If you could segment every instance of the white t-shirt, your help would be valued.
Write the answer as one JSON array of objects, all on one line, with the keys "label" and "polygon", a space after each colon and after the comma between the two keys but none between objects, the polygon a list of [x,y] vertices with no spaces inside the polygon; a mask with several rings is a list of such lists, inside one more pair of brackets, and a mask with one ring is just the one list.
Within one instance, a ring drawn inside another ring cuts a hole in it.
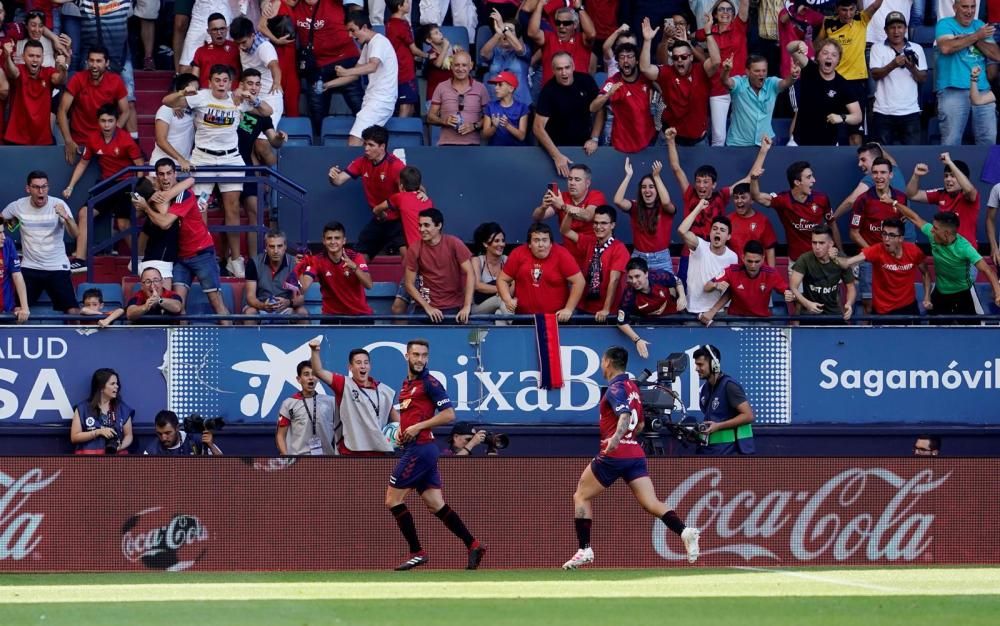
[{"label": "white t-shirt", "polygon": [[227,92],[223,99],[214,98],[211,89],[201,89],[194,95],[186,97],[186,101],[194,116],[195,146],[214,151],[227,151],[238,147],[238,139],[237,130],[243,111],[250,110],[251,106],[245,102],[235,106],[231,93]]},{"label": "white t-shirt", "polygon": [[33,206],[30,197],[21,198],[12,202],[5,207],[2,213],[4,219],[17,218],[21,224],[22,268],[50,271],[69,271],[69,262],[65,251],[64,234],[64,224],[56,212],[56,207],[61,205],[63,213],[70,214],[66,203],[49,195],[46,204],[40,208]]},{"label": "white t-shirt", "polygon": [[376,33],[362,49],[358,64],[364,64],[375,58],[379,59],[380,65],[374,73],[368,75],[368,83],[363,102],[363,107],[374,106],[385,106],[394,107],[398,96],[398,62],[393,46],[384,35]]},{"label": "white t-shirt", "polygon": [[1000,207],[1000,182],[992,187],[989,196],[987,206],[989,208],[996,208]]},{"label": "white t-shirt", "polygon": [[[898,116],[920,112],[919,97],[919,86],[912,76],[909,70],[904,67],[898,67],[889,72],[883,79],[874,81],[876,85],[874,111],[880,114]],[[869,68],[883,68],[896,58],[896,52],[886,43],[876,43],[871,47]],[[927,65],[922,46],[909,44],[909,49],[913,51],[917,58],[917,67],[921,70],[927,70]]]},{"label": "white t-shirt", "polygon": [[727,247],[722,255],[714,254],[708,241],[698,238],[698,247],[690,253],[687,279],[688,311],[692,313],[701,313],[709,311],[722,295],[719,291],[706,292],[702,289],[706,283],[722,273],[729,266],[738,262],[737,254]]},{"label": "white t-shirt", "polygon": [[[881,7],[874,14],[868,25],[866,35],[866,40],[869,44],[883,42],[886,38],[884,23],[886,17],[890,12],[897,11],[904,15],[909,25],[913,0],[883,0]],[[863,0],[863,6],[866,10],[876,0]],[[924,2],[927,0],[918,0]]]},{"label": "white t-shirt", "polygon": [[[190,110],[186,110],[182,118],[175,117],[174,110],[163,104],[157,111],[155,120],[164,122],[168,124],[167,141],[182,158],[190,159],[193,148],[195,135],[194,124],[194,118]],[[154,165],[160,158],[172,158],[157,145],[153,149],[149,163]]]},{"label": "white t-shirt", "polygon": [[241,50],[240,54],[242,69],[256,69],[261,72],[261,89],[260,93],[262,97],[270,93],[274,81],[271,70],[268,68],[268,64],[278,60],[277,54],[273,44],[268,41],[263,41],[252,52],[248,53]]}]

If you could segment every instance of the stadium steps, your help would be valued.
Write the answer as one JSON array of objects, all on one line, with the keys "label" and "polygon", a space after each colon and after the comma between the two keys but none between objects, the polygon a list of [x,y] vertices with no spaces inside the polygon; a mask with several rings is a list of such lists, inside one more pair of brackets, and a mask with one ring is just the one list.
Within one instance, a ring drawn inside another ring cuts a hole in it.
[{"label": "stadium steps", "polygon": [[155,146],[155,114],[161,103],[164,96],[170,91],[174,74],[168,71],[143,72],[135,72],[135,84],[136,106],[140,147],[147,159]]}]

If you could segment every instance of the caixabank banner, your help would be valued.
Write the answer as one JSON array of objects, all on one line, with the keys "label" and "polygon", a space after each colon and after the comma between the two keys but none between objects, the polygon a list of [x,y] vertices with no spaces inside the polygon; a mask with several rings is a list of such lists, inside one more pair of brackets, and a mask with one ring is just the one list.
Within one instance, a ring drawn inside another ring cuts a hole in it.
[{"label": "caixabank banner", "polygon": [[[394,459],[301,458],[293,459],[67,457],[63,458],[5,458],[0,464],[0,572],[196,570],[319,570],[390,569],[407,557],[407,547],[384,503],[385,483]],[[1000,492],[1000,461],[993,459],[904,458],[755,459],[651,459],[648,468],[658,495],[687,524],[701,529],[699,566],[990,564],[1000,561],[1000,506],[993,494]],[[477,538],[489,547],[484,568],[558,568],[575,550],[572,494],[587,458],[449,458],[440,462],[445,498]],[[626,486],[617,483],[595,502],[592,541],[598,567],[688,567],[681,540],[638,506]],[[432,567],[461,569],[466,565],[466,549],[425,507],[410,507]]]}]

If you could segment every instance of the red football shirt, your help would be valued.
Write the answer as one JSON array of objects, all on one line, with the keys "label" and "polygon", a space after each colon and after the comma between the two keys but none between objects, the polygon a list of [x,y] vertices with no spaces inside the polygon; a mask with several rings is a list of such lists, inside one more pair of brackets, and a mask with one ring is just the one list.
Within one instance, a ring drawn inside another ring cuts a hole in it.
[{"label": "red football shirt", "polygon": [[419,212],[427,208],[432,208],[434,205],[430,198],[421,201],[416,192],[403,192],[394,193],[388,200],[389,208],[385,214],[387,220],[401,220],[405,239],[408,246],[412,246],[421,241],[418,224],[419,220]]},{"label": "red football shirt", "polygon": [[4,137],[8,143],[27,145],[51,145],[53,141],[50,120],[52,86],[51,77],[57,72],[53,67],[41,67],[37,76],[32,77],[24,64],[18,64],[19,78],[12,81],[13,95],[8,123]]},{"label": "red football shirt", "polygon": [[771,198],[771,208],[776,211],[785,231],[785,235],[788,245],[788,256],[791,261],[796,260],[801,254],[811,251],[811,231],[818,225],[828,222],[833,217],[828,197],[822,192],[813,192],[803,202],[799,202],[792,197],[791,192],[786,190]]},{"label": "red football shirt", "polygon": [[[296,275],[309,275],[320,284],[322,299],[322,314],[327,315],[371,315],[372,311],[367,302],[365,289],[355,271],[348,269],[342,259],[338,262],[332,261],[326,252],[320,255],[308,256],[298,263],[294,271]],[[364,272],[368,273],[368,267],[362,254],[346,248],[343,253]]]},{"label": "red football shirt", "polygon": [[665,211],[657,199],[655,209],[658,213],[655,230],[651,232],[642,225],[640,214],[642,210],[638,205],[637,201],[633,200],[629,215],[632,231],[634,248],[641,252],[659,252],[669,247],[671,236],[673,215]]},{"label": "red football shirt", "polygon": [[[620,241],[616,239],[611,244],[603,253],[601,259],[600,285],[599,296],[595,298],[588,298],[589,288],[585,288],[584,295],[581,299],[578,308],[582,311],[595,314],[603,308],[612,271],[617,271],[621,273],[615,295],[609,308],[611,312],[617,310],[625,282],[624,277],[626,265],[630,257],[627,247]],[[581,235],[578,244],[577,258],[585,280],[589,278],[589,269],[594,255],[596,243],[596,235],[591,234]]]},{"label": "red football shirt", "polygon": [[[731,76],[746,75],[746,62],[748,57],[747,34],[747,23],[735,15],[730,26],[725,32],[720,32],[718,24],[713,24],[711,31],[720,50],[720,58],[724,59],[733,56],[733,64]],[[711,78],[712,87],[710,95],[725,95],[729,92],[721,82],[721,71],[715,73]],[[707,37],[703,29],[699,29],[694,36],[699,41],[704,42]]]},{"label": "red football shirt", "polygon": [[466,245],[459,239],[451,235],[443,235],[437,245],[430,245],[421,241],[408,247],[405,259],[405,268],[416,272],[422,279],[422,291],[425,299],[435,308],[442,309],[460,308],[464,306],[465,292],[465,274],[461,267],[462,262],[471,261],[471,253]]},{"label": "red football shirt", "polygon": [[[604,41],[613,34],[619,25],[618,16],[619,4],[619,0],[589,0],[586,4],[587,12],[593,22],[596,34],[595,38],[600,41]],[[565,0],[554,0],[566,5]]]},{"label": "red football shirt", "polygon": [[210,74],[212,66],[219,64],[231,67],[234,72],[233,82],[238,81],[242,70],[239,48],[236,43],[230,40],[226,40],[223,45],[219,46],[209,43],[200,46],[195,52],[191,66],[199,68],[199,82],[202,89],[210,88]]},{"label": "red football shirt", "polygon": [[873,309],[876,313],[883,314],[913,304],[916,300],[915,280],[919,277],[914,273],[918,265],[925,260],[925,255],[915,243],[903,242],[900,259],[890,255],[882,243],[866,247],[862,251],[865,257],[872,265],[872,301]]},{"label": "red football shirt", "polygon": [[565,41],[560,41],[555,33],[551,31],[544,31],[545,40],[542,49],[542,67],[543,71],[542,86],[552,78],[553,74],[551,63],[553,57],[560,52],[568,52],[573,59],[575,71],[583,73],[589,73],[591,51],[590,47],[584,43],[582,34],[578,33],[573,37]]},{"label": "red football shirt", "polygon": [[[452,404],[443,385],[430,372],[429,368],[425,367],[423,371],[413,379],[406,379],[403,383],[399,396],[400,430],[404,431],[413,425],[430,419],[437,413],[453,408]],[[420,431],[415,441],[418,444],[430,442],[434,438],[431,429],[425,428]]]},{"label": "red football shirt", "polygon": [[665,105],[661,117],[664,128],[676,128],[679,138],[697,140],[704,136],[708,130],[710,80],[702,65],[695,63],[688,75],[683,77],[678,74],[673,66],[660,65],[657,81],[663,95]]},{"label": "red football shirt", "polygon": [[409,47],[414,41],[412,30],[408,22],[403,19],[392,17],[385,22],[385,33],[393,47],[397,57],[398,69],[398,83],[408,83],[416,78],[414,55]]},{"label": "red football shirt", "polygon": [[370,207],[374,207],[389,199],[399,188],[399,174],[406,164],[390,153],[379,163],[373,163],[363,156],[357,158],[344,170],[353,178],[361,178],[364,191]]},{"label": "red football shirt", "polygon": [[[561,196],[564,203],[574,206],[586,207],[587,206],[600,206],[608,203],[602,191],[591,189],[585,196],[582,202],[578,204],[570,195],[569,191],[562,191]],[[592,222],[580,220],[574,218],[571,222],[571,229],[579,234],[592,234],[593,230]],[[576,253],[576,244],[568,240],[564,240],[563,244],[574,256]],[[556,214],[560,224],[565,214],[565,210],[556,209]]]},{"label": "red football shirt", "polygon": [[[893,207],[891,202],[886,203],[880,200],[874,187],[870,187],[868,191],[857,197],[852,206],[851,228],[858,230],[860,235],[868,245],[881,245],[882,222],[887,219],[901,217],[900,213]],[[903,205],[907,200],[905,194],[895,189],[890,189],[892,199]]]},{"label": "red football shirt", "polygon": [[609,102],[614,116],[612,126],[612,146],[621,152],[632,153],[641,151],[649,146],[656,133],[654,123],[650,109],[650,96],[652,89],[652,82],[640,74],[635,82],[626,82],[620,72],[608,79],[604,86],[605,91],[614,83],[622,83],[621,87],[610,97]]},{"label": "red football shirt", "polygon": [[947,193],[943,189],[927,191],[928,202],[937,204],[940,211],[946,211],[954,213],[959,216],[959,223],[958,234],[967,239],[974,247],[978,247],[977,236],[977,230],[980,200],[978,190],[973,201],[967,200],[961,191],[954,194]]},{"label": "red football shirt", "polygon": [[673,274],[660,270],[649,270],[648,279],[649,292],[645,293],[634,289],[630,287],[626,287],[619,310],[618,323],[628,323],[633,316],[644,317],[650,317],[659,310],[661,316],[677,313],[677,306],[676,299],[669,289],[676,289],[677,281]]},{"label": "red football shirt", "polygon": [[[637,435],[644,427],[643,411],[640,393],[635,381],[631,380],[627,373],[622,373],[610,380],[606,391],[599,404],[599,424],[601,456],[613,458],[641,458],[645,456]],[[621,437],[618,447],[609,453],[605,453],[606,441],[617,432],[619,417],[623,414],[630,414],[632,418],[629,428]]]},{"label": "red football shirt", "polygon": [[360,56],[357,46],[348,34],[344,21],[345,11],[341,0],[320,0],[319,4],[310,6],[305,2],[300,2],[291,10],[295,24],[299,47],[305,47],[309,41],[309,32],[314,10],[316,15],[316,25],[313,31],[313,48],[317,63],[321,67],[349,58],[356,58]]},{"label": "red football shirt", "polygon": [[111,140],[105,141],[101,131],[92,134],[84,144],[84,151],[81,158],[85,160],[90,160],[96,156],[100,167],[102,180],[110,178],[117,172],[126,167],[135,166],[135,159],[142,159],[141,151],[135,141],[128,132],[115,127]]},{"label": "red football shirt", "polygon": [[753,215],[745,217],[734,211],[727,216],[732,224],[732,230],[731,237],[727,245],[742,260],[743,249],[748,241],[755,240],[761,243],[765,250],[776,247],[777,239],[774,230],[767,216],[758,211],[754,211]]},{"label": "red football shirt", "polygon": [[[690,230],[695,235],[707,241],[710,235],[712,222],[717,216],[723,216],[730,199],[731,191],[730,187],[724,187],[715,191],[710,198],[708,206],[699,214]],[[688,217],[701,200],[697,195],[694,184],[690,184],[683,194],[684,210],[684,217]],[[690,250],[685,244],[682,251],[682,256],[689,256]]]},{"label": "red football shirt", "polygon": [[100,107],[108,103],[116,103],[127,96],[126,86],[120,76],[110,71],[106,72],[97,84],[92,83],[89,72],[83,71],[75,73],[67,85],[66,90],[74,99],[69,116],[71,135],[75,143],[82,145],[91,134],[99,131],[97,112]]},{"label": "red football shirt", "polygon": [[729,315],[764,317],[771,317],[771,297],[772,291],[777,291],[782,293],[789,288],[787,281],[777,270],[763,264],[755,277],[749,276],[744,265],[731,265],[719,276],[713,279],[714,282],[728,281],[731,298],[728,308]]},{"label": "red football shirt", "polygon": [[195,256],[198,252],[210,248],[214,248],[214,243],[207,226],[201,216],[196,195],[191,195],[180,202],[171,203],[168,212],[178,216],[179,227],[178,240],[178,258],[182,260]]},{"label": "red football shirt", "polygon": [[523,244],[512,251],[502,271],[515,280],[515,296],[517,300],[517,313],[522,314],[555,313],[565,306],[570,291],[567,279],[580,273],[577,262],[566,248],[558,244],[553,244],[549,255],[544,259],[537,259],[531,252],[527,244]]}]

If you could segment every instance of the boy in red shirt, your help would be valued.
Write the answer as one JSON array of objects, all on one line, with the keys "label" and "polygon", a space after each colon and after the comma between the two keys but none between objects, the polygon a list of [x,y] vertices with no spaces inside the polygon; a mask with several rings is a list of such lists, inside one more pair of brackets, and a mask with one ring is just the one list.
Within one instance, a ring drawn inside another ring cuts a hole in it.
[{"label": "boy in red shirt", "polygon": [[[83,152],[62,195],[68,200],[72,195],[76,184],[83,175],[95,155],[101,171],[100,180],[106,180],[122,169],[134,165],[142,167],[145,163],[138,145],[129,133],[117,126],[119,111],[117,104],[107,103],[98,109],[97,116],[99,131],[85,140]],[[95,215],[110,211],[114,216],[116,225],[119,231],[127,230],[131,224],[131,209],[128,190],[120,190],[94,206]],[[70,260],[70,271],[75,274],[87,270],[87,207],[83,206],[78,212],[78,234],[75,253]]]},{"label": "boy in red shirt", "polygon": [[428,58],[429,54],[420,49],[415,43],[412,30],[405,18],[410,12],[410,0],[387,0],[386,4],[391,16],[385,23],[385,33],[396,53],[398,65],[398,117],[408,117],[413,116],[416,106],[419,102],[415,65],[415,58]]},{"label": "boy in red shirt", "polygon": [[746,243],[752,240],[758,241],[763,245],[765,252],[765,263],[771,267],[775,267],[775,250],[777,239],[772,225],[767,216],[754,210],[749,183],[739,183],[732,188],[732,203],[735,210],[727,215],[732,225],[731,237],[727,246],[739,255],[743,252]]}]

